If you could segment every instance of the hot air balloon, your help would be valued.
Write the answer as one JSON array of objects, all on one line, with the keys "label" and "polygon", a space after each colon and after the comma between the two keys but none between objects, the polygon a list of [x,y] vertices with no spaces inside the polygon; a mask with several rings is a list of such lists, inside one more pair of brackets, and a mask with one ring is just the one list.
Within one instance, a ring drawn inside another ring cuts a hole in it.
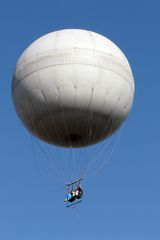
[{"label": "hot air balloon", "polygon": [[[126,119],[131,109],[134,95],[134,80],[131,68],[123,52],[111,41],[107,38],[94,32],[80,29],[65,29],[46,34],[35,41],[26,49],[20,57],[15,68],[12,83],[12,92],[13,100],[16,111],[24,125],[28,129],[30,133],[43,141],[48,143],[61,149],[60,151],[67,149],[71,149],[75,151],[79,149],[86,149],[104,141],[116,132],[121,126]],[[75,160],[73,158],[73,166]],[[83,176],[76,176],[80,178]]]}]

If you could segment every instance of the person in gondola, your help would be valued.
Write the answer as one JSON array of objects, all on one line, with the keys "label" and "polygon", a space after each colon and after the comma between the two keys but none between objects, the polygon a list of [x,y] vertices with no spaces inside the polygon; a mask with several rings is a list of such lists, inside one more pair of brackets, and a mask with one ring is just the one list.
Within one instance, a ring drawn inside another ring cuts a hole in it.
[{"label": "person in gondola", "polygon": [[71,191],[66,195],[65,202],[69,201],[67,202],[74,202],[76,198],[74,193],[75,192]]},{"label": "person in gondola", "polygon": [[76,186],[78,187],[75,189],[75,195],[77,199],[81,199],[83,195],[83,191],[81,187],[80,186]]}]

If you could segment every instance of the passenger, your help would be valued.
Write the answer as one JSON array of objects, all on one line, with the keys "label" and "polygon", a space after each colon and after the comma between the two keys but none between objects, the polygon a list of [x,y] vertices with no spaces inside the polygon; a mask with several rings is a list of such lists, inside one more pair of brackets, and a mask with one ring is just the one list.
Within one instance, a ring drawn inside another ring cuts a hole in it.
[{"label": "passenger", "polygon": [[78,186],[75,191],[76,193],[76,197],[77,199],[81,199],[83,195],[83,191],[81,187],[79,186]]},{"label": "passenger", "polygon": [[65,202],[68,202],[66,201],[71,202],[75,201],[76,197],[73,195],[72,191],[66,195]]}]

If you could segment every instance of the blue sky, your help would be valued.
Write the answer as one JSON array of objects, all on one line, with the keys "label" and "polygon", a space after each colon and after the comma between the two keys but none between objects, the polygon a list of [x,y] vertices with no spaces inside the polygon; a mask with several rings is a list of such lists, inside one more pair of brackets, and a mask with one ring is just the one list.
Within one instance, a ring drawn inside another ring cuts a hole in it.
[{"label": "blue sky", "polygon": [[[0,55],[1,75],[0,100],[1,104],[0,113],[0,223],[0,239],[7,240],[34,240],[73,239],[128,240],[160,240],[160,170],[159,151],[160,115],[159,106],[160,98],[159,91],[160,87],[159,76],[160,31],[159,27],[160,17],[159,12],[160,4],[158,0],[148,1],[126,1],[88,0],[30,1],[8,1],[1,1],[0,12],[0,23],[1,35]],[[19,120],[14,110],[11,95],[11,80],[14,67],[19,56],[28,45],[43,34],[63,28],[82,28],[92,30],[108,37],[122,49],[128,58],[134,74],[136,86],[136,91],[133,109],[123,128],[120,142],[113,155],[111,160],[99,175],[89,179],[85,183],[85,196],[83,204],[74,212],[67,209],[63,206],[64,191],[54,191],[52,180],[45,174],[39,175],[34,161],[30,143],[30,137]]]}]

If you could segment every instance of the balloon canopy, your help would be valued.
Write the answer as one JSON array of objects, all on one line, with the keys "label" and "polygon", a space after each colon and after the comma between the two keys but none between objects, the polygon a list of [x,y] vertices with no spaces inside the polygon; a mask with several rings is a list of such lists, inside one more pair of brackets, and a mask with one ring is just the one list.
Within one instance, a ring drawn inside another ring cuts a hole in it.
[{"label": "balloon canopy", "polygon": [[70,147],[81,147],[90,145],[98,142],[110,136],[119,128],[130,112],[133,101],[134,93],[134,80],[130,66],[126,58],[122,52],[113,42],[101,35],[90,31],[75,29],[66,29],[46,34],[31,44],[24,52],[19,59],[15,69],[12,84],[12,92],[14,104],[17,112],[22,121],[26,127],[32,134],[49,143],[61,146]]}]

